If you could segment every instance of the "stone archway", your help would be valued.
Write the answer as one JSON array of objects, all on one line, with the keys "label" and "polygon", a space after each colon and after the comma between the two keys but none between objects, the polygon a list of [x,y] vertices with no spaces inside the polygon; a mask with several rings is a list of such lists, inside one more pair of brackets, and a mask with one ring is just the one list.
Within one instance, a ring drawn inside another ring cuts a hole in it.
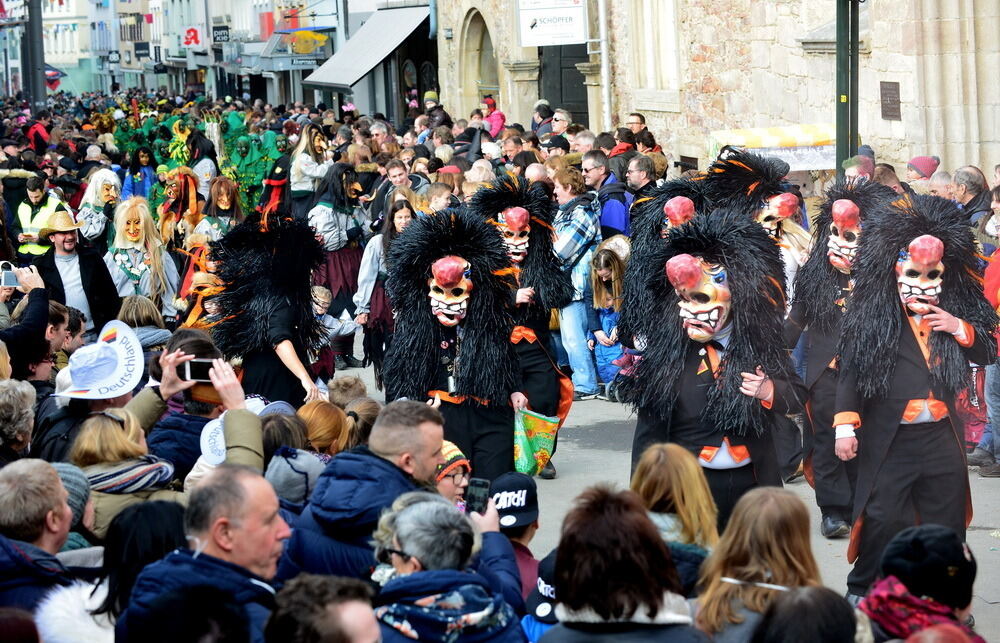
[{"label": "stone archway", "polygon": [[480,97],[484,94],[492,94],[500,101],[500,76],[490,31],[482,14],[477,9],[471,9],[463,23],[460,55],[459,94],[460,99],[459,114],[453,114],[454,119],[462,117],[480,102]]}]

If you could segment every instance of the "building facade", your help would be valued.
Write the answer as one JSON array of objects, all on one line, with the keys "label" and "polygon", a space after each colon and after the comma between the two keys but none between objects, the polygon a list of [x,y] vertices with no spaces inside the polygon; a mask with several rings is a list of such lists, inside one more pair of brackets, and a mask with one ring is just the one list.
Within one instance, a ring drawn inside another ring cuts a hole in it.
[{"label": "building facade", "polygon": [[[630,111],[640,111],[667,152],[696,160],[703,169],[717,147],[712,134],[735,129],[828,124],[835,122],[835,53],[833,3],[787,0],[748,3],[742,0],[606,0],[612,123],[602,123],[602,84],[599,54],[588,54],[577,63],[581,47],[519,47],[517,4],[500,0],[461,0],[437,4],[441,99],[453,114],[465,116],[487,89],[497,88],[498,102],[510,121],[528,123],[536,99],[547,98],[555,106],[585,95],[585,111],[572,110],[575,118],[598,131],[621,125]],[[938,155],[948,170],[969,163],[991,170],[1000,160],[998,111],[1000,88],[986,76],[1000,64],[1000,4],[994,0],[942,3],[905,0],[896,3],[866,2],[862,4],[862,52],[860,58],[860,139],[874,148],[879,160],[893,163],[900,172],[912,155]],[[587,0],[591,39],[599,38],[598,0]],[[546,81],[558,72],[562,87]],[[571,85],[575,95],[564,96]]]}]

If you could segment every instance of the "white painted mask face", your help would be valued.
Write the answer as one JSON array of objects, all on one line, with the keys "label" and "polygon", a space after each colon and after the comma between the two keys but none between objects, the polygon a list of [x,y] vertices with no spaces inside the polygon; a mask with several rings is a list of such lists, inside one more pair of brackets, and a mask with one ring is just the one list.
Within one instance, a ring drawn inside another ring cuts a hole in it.
[{"label": "white painted mask face", "polygon": [[469,262],[458,256],[446,256],[434,262],[432,266],[432,277],[428,281],[430,303],[433,314],[441,324],[447,327],[457,326],[466,316],[468,309],[468,303],[473,287]]},{"label": "white painted mask face", "polygon": [[724,266],[717,264],[709,264],[702,259],[688,254],[682,254],[671,258],[666,264],[665,269],[667,277],[679,297],[678,305],[680,309],[679,313],[688,336],[695,341],[704,343],[709,341],[719,333],[728,323],[732,304],[727,275]]},{"label": "white painted mask face", "polygon": [[501,215],[501,233],[510,258],[513,263],[519,264],[525,259],[529,248],[530,232],[530,215],[526,209],[519,207],[515,207],[506,209]]},{"label": "white painted mask face", "polygon": [[930,313],[930,306],[937,306],[939,302],[945,268],[942,261],[944,248],[942,241],[931,235],[923,235],[911,241],[907,248],[901,251],[896,265],[897,283],[901,301],[913,314],[922,315]]}]

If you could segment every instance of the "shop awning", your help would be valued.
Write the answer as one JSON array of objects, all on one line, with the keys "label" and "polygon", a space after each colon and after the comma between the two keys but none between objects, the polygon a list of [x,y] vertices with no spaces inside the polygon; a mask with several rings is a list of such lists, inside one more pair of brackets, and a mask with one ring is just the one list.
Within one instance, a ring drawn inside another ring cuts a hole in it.
[{"label": "shop awning", "polygon": [[710,157],[715,157],[721,148],[727,145],[751,149],[760,154],[779,157],[789,163],[790,171],[832,169],[836,168],[836,130],[833,124],[808,124],[777,127],[738,129],[713,131],[710,136]]},{"label": "shop awning", "polygon": [[393,52],[429,15],[429,6],[421,6],[379,10],[373,13],[360,29],[351,36],[344,46],[305,79],[303,83],[348,92],[350,88]]}]

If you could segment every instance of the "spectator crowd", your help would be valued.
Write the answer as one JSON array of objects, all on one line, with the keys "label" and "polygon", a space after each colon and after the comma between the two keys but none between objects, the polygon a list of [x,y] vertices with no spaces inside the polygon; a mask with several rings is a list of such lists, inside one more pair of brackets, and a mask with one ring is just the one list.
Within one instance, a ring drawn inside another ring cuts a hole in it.
[{"label": "spectator crowd", "polygon": [[[977,558],[954,530],[929,523],[899,531],[882,554],[878,579],[856,605],[824,585],[809,539],[813,530],[806,505],[787,489],[763,486],[746,492],[723,520],[698,457],[675,443],[655,443],[638,454],[628,490],[598,484],[582,490],[563,520],[558,548],[533,552],[532,541],[545,515],[534,477],[512,470],[492,479],[486,504],[466,512],[474,460],[445,438],[445,418],[426,400],[384,399],[347,371],[372,367],[381,390],[385,354],[394,339],[394,313],[385,288],[390,251],[414,221],[448,208],[463,212],[479,191],[510,175],[539,186],[554,207],[553,250],[573,286],[570,302],[549,312],[551,361],[572,380],[572,400],[621,402],[640,350],[617,331],[636,209],[669,179],[697,175],[663,150],[640,112],[628,114],[613,132],[594,132],[574,122],[574,114],[540,100],[526,124],[511,122],[491,96],[464,118],[455,118],[432,92],[399,123],[310,104],[276,105],[153,95],[57,95],[48,109],[31,114],[7,98],[0,131],[0,448],[0,641],[545,641],[981,641],[970,613]],[[273,351],[232,360],[212,335],[223,319],[212,250],[232,229],[276,208],[312,226],[324,254],[309,283],[320,338],[302,347],[281,321],[267,330]],[[986,256],[1000,248],[1000,191],[974,166],[944,172],[935,156],[914,157],[903,178],[864,149],[846,168],[899,192],[943,196],[960,204]],[[985,477],[1000,477],[1000,440],[987,428],[969,444],[969,461]],[[991,416],[1000,405],[996,364],[986,367],[983,394]],[[801,476],[802,430],[795,426],[786,481]],[[792,217],[808,230],[811,216],[801,198]],[[557,476],[551,461],[538,477]]]}]

